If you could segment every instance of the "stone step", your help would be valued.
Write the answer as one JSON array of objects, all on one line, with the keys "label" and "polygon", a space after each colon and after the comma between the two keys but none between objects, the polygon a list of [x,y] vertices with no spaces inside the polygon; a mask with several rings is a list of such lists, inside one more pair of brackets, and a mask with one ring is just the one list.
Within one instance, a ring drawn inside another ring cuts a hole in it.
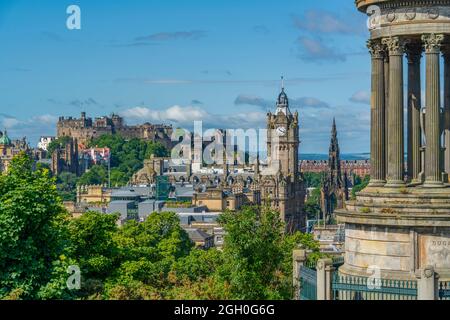
[{"label": "stone step", "polygon": [[400,213],[423,214],[429,214],[448,215],[450,219],[450,204],[415,204],[411,203],[407,204],[391,203],[385,203],[381,204],[377,203],[359,202],[355,202],[351,203],[347,203],[346,210],[354,212],[363,213],[384,213],[389,214]]}]

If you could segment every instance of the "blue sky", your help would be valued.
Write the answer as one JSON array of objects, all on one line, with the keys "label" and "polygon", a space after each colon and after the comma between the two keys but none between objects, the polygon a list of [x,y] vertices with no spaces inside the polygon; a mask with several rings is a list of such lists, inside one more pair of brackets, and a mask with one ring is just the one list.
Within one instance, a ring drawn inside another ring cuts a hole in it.
[{"label": "blue sky", "polygon": [[[92,117],[118,112],[131,124],[146,121],[157,123],[170,122],[177,126],[189,127],[193,120],[203,120],[207,127],[234,128],[264,127],[267,110],[274,109],[274,101],[280,90],[280,75],[286,77],[286,91],[291,100],[291,109],[299,110],[301,119],[301,151],[307,153],[327,153],[333,115],[337,120],[342,153],[367,152],[369,148],[369,120],[370,58],[365,47],[367,36],[364,16],[356,11],[354,1],[306,0],[132,0],[86,0],[82,1],[48,0],[0,0],[0,125],[14,138],[26,136],[34,146],[41,135],[54,135],[57,116],[77,116],[84,110]],[[71,3],[81,7],[81,30],[68,30],[66,9]]]}]

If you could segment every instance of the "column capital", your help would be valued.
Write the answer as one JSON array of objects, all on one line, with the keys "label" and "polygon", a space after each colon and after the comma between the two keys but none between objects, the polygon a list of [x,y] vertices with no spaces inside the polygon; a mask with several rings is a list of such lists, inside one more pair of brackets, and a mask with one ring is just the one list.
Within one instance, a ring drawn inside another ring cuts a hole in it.
[{"label": "column capital", "polygon": [[409,43],[406,47],[406,55],[409,64],[415,64],[419,62],[422,56],[423,48],[420,43]]},{"label": "column capital", "polygon": [[394,36],[396,37],[391,37],[382,39],[382,43],[386,46],[388,51],[389,51],[389,55],[393,56],[394,55],[403,55],[405,51],[405,47],[409,42],[409,40],[398,37]]},{"label": "column capital", "polygon": [[434,34],[428,34],[422,35],[421,40],[422,38],[424,48],[426,53],[429,54],[435,53],[439,53],[441,49],[442,43],[444,39],[444,35],[442,34],[436,34],[432,33]]},{"label": "column capital", "polygon": [[369,53],[370,53],[373,59],[383,59],[385,56],[385,47],[380,41],[372,40],[368,40],[367,43],[367,48],[369,49]]}]

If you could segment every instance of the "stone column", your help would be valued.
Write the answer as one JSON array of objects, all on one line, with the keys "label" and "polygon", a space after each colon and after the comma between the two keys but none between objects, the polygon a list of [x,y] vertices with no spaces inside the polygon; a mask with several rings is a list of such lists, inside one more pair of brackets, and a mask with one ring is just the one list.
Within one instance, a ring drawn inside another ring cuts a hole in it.
[{"label": "stone column", "polygon": [[420,117],[421,107],[421,56],[422,48],[418,43],[413,45],[409,45],[407,49],[408,67],[408,106],[407,110],[408,114],[408,136],[407,140],[408,160],[408,180],[415,184],[421,183],[419,176],[421,169],[421,153],[420,149],[422,144],[421,137]]},{"label": "stone column", "polygon": [[383,44],[385,44],[389,52],[389,100],[388,123],[388,152],[387,175],[387,187],[402,187],[405,185],[404,178],[404,121],[403,70],[403,58],[405,41],[399,37],[383,38]]},{"label": "stone column", "polygon": [[429,187],[440,187],[443,185],[441,167],[441,131],[440,120],[441,116],[440,111],[440,54],[441,44],[445,36],[441,35],[430,34],[422,36],[426,55],[426,108],[425,131],[426,142],[425,161],[425,182],[424,186]]},{"label": "stone column", "polygon": [[371,101],[371,177],[370,186],[377,187],[383,186],[386,183],[385,162],[385,89],[384,84],[385,80],[384,73],[384,47],[380,42],[369,40],[368,45],[369,50],[372,57],[372,78]]},{"label": "stone column", "polygon": [[450,174],[450,46],[446,46],[443,51],[444,63],[444,123],[445,143],[445,147],[444,166],[446,174]]},{"label": "stone column", "polygon": [[439,292],[439,275],[435,271],[433,266],[429,266],[424,269],[418,270],[416,275],[417,281],[418,296],[417,297],[418,300],[438,300]]},{"label": "stone column", "polygon": [[331,294],[332,296],[331,284],[332,264],[333,264],[331,259],[320,259],[317,263],[317,300],[332,300]]},{"label": "stone column", "polygon": [[294,297],[295,301],[300,299],[300,289],[301,291],[300,284],[300,269],[304,264],[307,258],[305,250],[294,250],[293,253],[293,279]]},{"label": "stone column", "polygon": [[384,163],[385,165],[385,174],[387,174],[388,154],[387,150],[388,142],[388,124],[389,102],[389,55],[387,51],[386,50],[384,57],[384,76],[385,80],[384,84],[385,90],[385,138],[384,136],[385,143],[385,147],[384,145],[385,151],[384,150],[385,159]]}]

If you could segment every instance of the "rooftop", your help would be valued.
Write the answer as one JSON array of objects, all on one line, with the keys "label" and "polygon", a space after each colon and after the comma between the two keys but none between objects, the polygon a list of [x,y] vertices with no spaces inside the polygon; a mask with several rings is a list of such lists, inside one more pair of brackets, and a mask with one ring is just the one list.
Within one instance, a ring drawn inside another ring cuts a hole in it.
[{"label": "rooftop", "polygon": [[188,234],[190,239],[195,242],[204,241],[212,237],[211,235],[201,230],[193,228],[186,228],[184,229]]}]

